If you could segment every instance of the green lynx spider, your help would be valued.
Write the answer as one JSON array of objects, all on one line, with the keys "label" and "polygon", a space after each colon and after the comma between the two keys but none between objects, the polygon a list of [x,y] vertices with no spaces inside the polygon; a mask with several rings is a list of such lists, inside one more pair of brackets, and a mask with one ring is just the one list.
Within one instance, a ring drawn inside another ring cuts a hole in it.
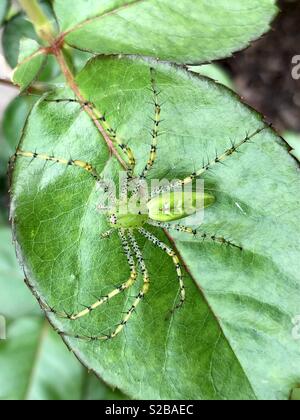
[{"label": "green lynx spider", "polygon": [[[147,204],[147,214],[121,214],[119,209],[126,205],[128,198],[129,185],[134,181],[138,183],[146,179],[148,173],[155,163],[157,155],[159,128],[161,121],[161,105],[159,99],[160,94],[158,90],[154,76],[154,70],[151,68],[151,84],[154,98],[155,114],[153,121],[154,125],[152,131],[152,141],[149,159],[142,173],[137,178],[135,172],[136,160],[130,148],[119,139],[115,131],[110,127],[106,118],[95,109],[94,111],[106,130],[109,134],[114,146],[122,150],[128,161],[127,178],[127,185],[118,201],[115,209],[108,214],[108,219],[111,229],[102,234],[102,238],[109,238],[115,231],[119,235],[128,263],[130,274],[129,279],[111,292],[80,312],[75,314],[58,314],[69,320],[74,321],[86,316],[121,293],[131,288],[137,280],[139,271],[143,278],[143,285],[130,308],[116,328],[112,333],[93,337],[84,337],[76,336],[76,338],[103,341],[112,339],[120,334],[141,302],[149,291],[150,285],[149,273],[140,248],[135,238],[136,233],[143,236],[155,246],[159,248],[169,256],[174,264],[174,271],[177,275],[180,291],[180,299],[175,309],[181,308],[184,304],[186,295],[182,269],[179,258],[171,247],[158,239],[151,233],[146,230],[146,226],[149,225],[168,230],[175,230],[187,234],[198,235],[197,231],[189,227],[172,223],[186,217],[186,211],[173,213],[172,210],[182,196],[182,192],[178,193],[175,189],[189,184],[223,161],[239,151],[239,149],[265,128],[260,129],[251,134],[246,135],[239,143],[234,144],[222,154],[205,164],[201,168],[182,180],[154,190]],[[15,158],[22,157],[47,161],[69,166],[75,166],[88,173],[98,182],[102,181],[96,169],[92,164],[78,160],[60,158],[42,153],[24,151],[19,149],[15,153]],[[201,232],[199,234],[203,240],[209,240],[216,243],[241,248],[222,237],[214,236]],[[214,196],[202,192],[202,209],[213,204]],[[192,206],[200,193],[190,193],[189,197]],[[169,209],[166,213],[164,203],[168,199]],[[131,194],[139,194],[137,187]],[[50,311],[58,315],[55,309]],[[64,100],[56,100],[57,103]],[[199,207],[193,210],[199,211]],[[67,336],[67,333],[60,333]]]}]

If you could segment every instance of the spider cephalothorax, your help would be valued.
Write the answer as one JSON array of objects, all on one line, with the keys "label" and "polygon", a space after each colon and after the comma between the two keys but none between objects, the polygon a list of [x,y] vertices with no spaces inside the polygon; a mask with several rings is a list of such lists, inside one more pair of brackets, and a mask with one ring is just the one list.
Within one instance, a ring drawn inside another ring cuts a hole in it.
[{"label": "spider cephalothorax", "polygon": [[[233,144],[222,154],[205,164],[198,170],[180,180],[152,189],[147,200],[140,193],[140,184],[147,179],[147,175],[156,161],[161,111],[161,106],[159,102],[159,94],[154,77],[154,70],[151,68],[151,82],[154,99],[155,112],[153,120],[152,139],[149,158],[141,174],[136,174],[136,160],[132,151],[117,135],[104,116],[94,109],[94,113],[98,117],[114,145],[121,150],[127,158],[126,180],[119,197],[115,199],[113,207],[106,211],[110,230],[102,234],[102,238],[108,238],[115,233],[119,235],[128,263],[130,273],[128,279],[118,287],[77,314],[59,314],[73,321],[77,320],[89,314],[116,296],[129,289],[134,285],[138,277],[138,273],[142,274],[143,282],[140,290],[122,320],[112,333],[87,338],[94,340],[104,341],[115,337],[120,334],[143,299],[150,289],[150,276],[140,248],[136,240],[136,234],[145,238],[168,255],[174,263],[174,272],[177,276],[180,290],[180,299],[175,309],[180,308],[184,303],[186,294],[180,260],[176,253],[169,245],[162,242],[147,230],[147,226],[153,226],[167,230],[173,230],[192,235],[198,235],[204,240],[209,240],[213,242],[241,248],[220,236],[210,235],[205,232],[196,230],[192,227],[187,227],[177,222],[213,204],[215,200],[211,194],[192,190],[185,192],[182,187],[190,185],[208,171],[234,154],[245,144],[265,128],[262,128],[248,135],[237,144]],[[103,182],[94,165],[83,161],[57,157],[42,153],[24,151],[19,149],[15,154],[15,158],[22,157],[33,159],[39,159],[69,166],[74,166],[89,173],[97,183]],[[143,204],[138,210],[133,211],[128,204],[132,203]],[[134,180],[135,187],[131,188]],[[69,335],[63,331],[63,335]],[[52,312],[59,313],[51,309]]]}]

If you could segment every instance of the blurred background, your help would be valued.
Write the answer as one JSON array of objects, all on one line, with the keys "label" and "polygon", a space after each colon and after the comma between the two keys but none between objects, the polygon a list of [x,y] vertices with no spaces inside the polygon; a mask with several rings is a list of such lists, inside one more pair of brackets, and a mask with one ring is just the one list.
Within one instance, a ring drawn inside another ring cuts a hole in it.
[{"label": "blurred background", "polygon": [[[85,370],[64,345],[61,340],[51,329],[41,313],[35,300],[24,284],[22,271],[19,267],[12,242],[8,211],[8,189],[7,162],[18,144],[26,118],[37,98],[33,96],[18,96],[18,90],[10,84],[11,69],[17,65],[20,38],[24,36],[35,39],[36,35],[32,26],[18,9],[15,2],[1,14],[1,2],[7,0],[0,0],[1,45],[0,50],[0,238],[0,323],[3,315],[6,320],[6,329],[9,340],[0,341],[0,400],[79,400],[122,399],[127,398],[116,390],[112,390],[93,375]],[[266,118],[291,146],[291,153],[300,161],[300,0],[280,0],[279,4],[281,11],[270,32],[246,50],[236,54],[229,59],[215,64],[190,68],[190,70],[210,77],[236,91],[244,101],[262,113]],[[56,63],[50,61],[39,77],[39,81],[61,81]],[[75,59],[78,66],[82,66],[88,56],[79,52]],[[47,13],[51,14],[51,0],[41,0]]]}]

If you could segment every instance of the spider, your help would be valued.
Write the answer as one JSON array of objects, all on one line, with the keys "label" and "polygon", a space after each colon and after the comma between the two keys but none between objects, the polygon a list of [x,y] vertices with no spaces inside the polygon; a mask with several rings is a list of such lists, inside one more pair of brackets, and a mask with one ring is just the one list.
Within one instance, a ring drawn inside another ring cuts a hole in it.
[{"label": "spider", "polygon": [[[141,174],[136,175],[136,160],[130,147],[119,138],[115,130],[111,128],[105,116],[99,113],[97,109],[92,110],[111,138],[113,144],[122,151],[127,160],[126,178],[119,197],[114,203],[112,208],[106,210],[110,230],[101,234],[103,239],[108,238],[113,234],[118,233],[128,264],[130,273],[128,279],[118,287],[78,313],[68,314],[60,314],[52,308],[51,312],[73,321],[78,320],[88,315],[118,295],[130,289],[137,282],[139,272],[143,279],[143,283],[131,306],[112,333],[87,338],[97,341],[106,341],[117,337],[123,330],[138,307],[149,291],[151,278],[141,250],[136,239],[136,235],[140,235],[169,256],[174,265],[174,274],[178,278],[180,299],[172,312],[181,308],[184,304],[186,296],[182,266],[178,255],[169,245],[161,241],[146,229],[148,225],[167,230],[175,230],[182,233],[196,236],[200,235],[203,240],[210,240],[217,244],[221,244],[238,248],[242,251],[242,248],[222,237],[205,233],[178,223],[182,219],[212,205],[215,200],[214,196],[205,192],[182,192],[183,187],[191,184],[215,166],[223,162],[235,153],[265,128],[260,129],[251,134],[247,134],[240,142],[231,145],[223,154],[217,156],[199,169],[183,179],[172,182],[165,186],[158,187],[152,191],[142,211],[133,214],[128,211],[128,202],[133,196],[138,203],[142,199],[141,185],[147,180],[147,176],[155,164],[157,153],[161,119],[162,106],[160,102],[160,95],[155,78],[155,70],[151,67],[151,89],[154,100],[154,110],[153,127],[151,133],[152,139],[149,158]],[[42,160],[68,166],[73,166],[87,172],[98,184],[103,181],[93,164],[82,161],[53,156],[45,153],[39,153],[18,149],[15,154],[15,159],[19,157]],[[86,103],[82,106],[94,107],[92,103]],[[88,337],[76,336],[80,340]],[[188,201],[188,213],[185,205]],[[59,98],[56,102],[63,102]],[[64,332],[60,334],[70,335]]]}]

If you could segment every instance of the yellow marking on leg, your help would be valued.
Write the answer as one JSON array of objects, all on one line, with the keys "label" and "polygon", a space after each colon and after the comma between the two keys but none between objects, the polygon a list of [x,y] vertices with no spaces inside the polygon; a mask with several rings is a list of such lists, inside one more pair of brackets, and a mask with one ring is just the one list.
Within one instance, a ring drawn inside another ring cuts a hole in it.
[{"label": "yellow marking on leg", "polygon": [[197,231],[195,229],[181,225],[182,224],[174,224],[159,222],[149,219],[147,222],[149,225],[162,228],[163,229],[171,230],[175,230],[178,232],[182,232],[184,233],[196,235],[197,233]]},{"label": "yellow marking on leg", "polygon": [[27,158],[42,160],[48,162],[52,162],[60,164],[67,166],[74,166],[80,168],[84,170],[90,174],[98,181],[102,180],[101,179],[100,175],[98,174],[96,169],[89,163],[79,160],[75,160],[62,158],[48,155],[49,154],[31,152],[19,150],[17,150],[15,155]]},{"label": "yellow marking on leg", "polygon": [[212,168],[220,163],[222,163],[229,157],[233,155],[238,152],[238,151],[243,145],[247,143],[254,137],[264,130],[265,130],[266,126],[262,128],[257,130],[253,133],[251,135],[247,135],[244,139],[237,144],[228,149],[222,154],[218,156],[213,160],[209,162],[205,165],[199,170],[187,177],[182,181],[182,185],[186,185],[193,181],[195,179],[199,177]]},{"label": "yellow marking on leg", "polygon": [[150,280],[147,268],[141,252],[132,232],[129,231],[128,234],[129,241],[137,259],[139,266],[143,276],[143,286],[141,290],[137,296],[133,304],[120,323],[117,328],[108,338],[109,339],[115,338],[116,336],[120,334],[127,324],[135,311],[148,292],[150,287]]},{"label": "yellow marking on leg", "polygon": [[173,262],[175,266],[178,279],[180,288],[180,300],[179,304],[174,309],[178,309],[183,306],[186,297],[185,286],[184,284],[182,271],[179,259],[174,250],[173,250],[149,232],[146,230],[140,227],[139,231],[142,235],[156,246],[157,246],[165,252],[170,257],[171,257]]},{"label": "yellow marking on leg", "polygon": [[131,175],[133,175],[134,167],[135,169],[136,160],[134,155],[130,147],[123,142],[117,135],[116,131],[111,127],[106,118],[105,115],[101,114],[95,107],[94,111],[97,120],[100,121],[104,129],[108,134],[114,146],[119,147],[126,155],[128,159],[129,167],[129,171]]},{"label": "yellow marking on leg", "polygon": [[100,299],[88,308],[77,314],[70,317],[70,319],[74,321],[87,315],[98,308],[105,303],[112,299],[116,296],[128,289],[134,284],[137,278],[137,272],[134,270],[132,270],[130,277],[127,282],[123,283],[119,288],[117,288],[110,293],[106,296]]},{"label": "yellow marking on leg", "polygon": [[180,187],[182,187],[192,182],[196,179],[200,177],[213,168],[219,164],[223,163],[231,156],[237,153],[242,146],[250,142],[250,140],[260,133],[266,129],[266,127],[262,127],[251,134],[246,136],[243,140],[236,144],[233,144],[231,148],[227,149],[224,153],[209,162],[200,169],[201,170],[196,171],[192,174],[180,181],[176,181],[165,187],[160,187],[152,192],[152,197],[158,194],[170,191]]},{"label": "yellow marking on leg", "polygon": [[176,230],[176,231],[194,235],[195,239],[197,237],[204,239],[202,240],[209,240],[219,244],[224,245],[230,246],[243,250],[243,248],[229,240],[228,240],[223,237],[215,235],[208,234],[203,232],[199,232],[195,229],[178,224],[173,224],[154,221],[150,219],[148,219],[147,224],[164,229],[171,230]]},{"label": "yellow marking on leg", "polygon": [[97,301],[89,307],[77,314],[71,316],[70,319],[74,321],[85,316],[89,314],[105,303],[106,303],[121,293],[129,289],[135,282],[137,278],[137,273],[133,257],[124,232],[120,230],[119,233],[122,243],[124,252],[127,258],[131,273],[129,279],[125,282],[119,287],[114,290],[107,295]]},{"label": "yellow marking on leg", "polygon": [[[141,290],[134,301],[134,302],[123,318],[122,320],[113,333],[106,335],[91,337],[73,336],[74,338],[92,341],[107,341],[112,339],[118,336],[123,330],[127,324],[141,302],[149,290],[150,284],[150,280],[148,272],[142,254],[138,245],[132,233],[129,230],[128,235],[131,245],[136,257],[141,271],[143,275],[143,286]],[[120,229],[119,234],[124,244],[127,243],[126,248],[131,254],[130,261],[132,257],[132,255],[127,241],[126,232],[124,229]],[[61,332],[62,335],[71,336],[65,333]]]}]

